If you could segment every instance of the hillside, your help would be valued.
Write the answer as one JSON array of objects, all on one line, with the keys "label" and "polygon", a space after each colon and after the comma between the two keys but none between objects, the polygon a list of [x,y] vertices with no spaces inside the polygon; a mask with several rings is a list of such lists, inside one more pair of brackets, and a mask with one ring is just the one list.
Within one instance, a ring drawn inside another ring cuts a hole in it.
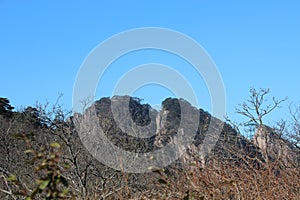
[{"label": "hillside", "polygon": [[[288,141],[281,139],[274,129],[267,127],[260,129],[253,139],[248,139],[242,135],[230,125],[212,116],[204,110],[195,108],[188,102],[182,99],[168,98],[162,102],[162,110],[158,111],[147,104],[142,104],[140,99],[127,96],[116,96],[112,98],[103,98],[97,101],[82,113],[77,113],[73,116],[63,111],[59,105],[55,105],[50,109],[43,106],[29,107],[21,111],[14,111],[8,100],[4,98],[0,98],[0,150],[1,154],[0,163],[0,199],[21,199],[25,196],[32,196],[38,199],[57,199],[61,193],[61,198],[76,199],[297,199],[300,195],[300,158],[299,148]],[[54,171],[60,175],[55,177],[57,182],[56,193],[51,193],[49,173]],[[38,184],[37,179],[47,181],[45,185]],[[106,145],[113,147],[115,151],[107,150]],[[101,139],[104,135],[107,140],[104,145]],[[32,154],[36,151],[42,155]],[[116,149],[122,149],[119,154]],[[68,189],[63,193],[63,187]],[[104,163],[111,159],[111,163]],[[12,181],[11,174],[15,177]]]}]

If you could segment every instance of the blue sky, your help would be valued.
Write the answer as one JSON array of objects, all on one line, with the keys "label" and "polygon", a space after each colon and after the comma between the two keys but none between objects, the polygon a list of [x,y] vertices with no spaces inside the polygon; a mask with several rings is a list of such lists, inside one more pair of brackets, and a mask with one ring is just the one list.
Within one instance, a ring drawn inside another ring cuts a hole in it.
[{"label": "blue sky", "polygon": [[[64,94],[61,101],[67,109],[72,107],[72,93],[77,74],[83,61],[96,46],[111,36],[130,29],[146,27],[159,27],[171,29],[184,33],[198,42],[208,53],[217,65],[224,83],[227,98],[226,105],[228,115],[235,120],[243,120],[234,114],[235,106],[248,98],[250,87],[271,88],[271,95],[281,98],[288,97],[288,101],[267,120],[275,120],[287,117],[289,102],[300,103],[300,86],[299,82],[300,66],[300,2],[296,0],[278,1],[280,0],[250,1],[231,0],[225,1],[208,0],[190,1],[87,1],[26,1],[0,0],[0,96],[9,98],[13,106],[17,107],[31,105],[37,101],[42,102],[48,101],[54,102],[60,92]],[[209,94],[202,79],[195,77],[192,71],[186,70],[188,66],[181,60],[166,53],[154,51],[143,51],[120,59],[112,72],[107,72],[103,80],[98,86],[96,98],[109,95],[118,77],[138,64],[153,62],[168,64],[186,75],[192,86],[196,88],[200,103],[202,108],[211,111]],[[172,93],[153,84],[139,89],[135,94],[151,104],[157,104]],[[127,66],[120,70],[120,66]]]}]

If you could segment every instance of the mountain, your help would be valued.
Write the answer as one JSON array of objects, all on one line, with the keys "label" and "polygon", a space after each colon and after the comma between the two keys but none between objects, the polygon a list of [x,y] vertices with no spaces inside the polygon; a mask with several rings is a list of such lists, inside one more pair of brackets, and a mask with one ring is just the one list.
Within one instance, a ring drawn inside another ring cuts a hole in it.
[{"label": "mountain", "polygon": [[[174,144],[180,149],[186,149],[182,156],[187,160],[200,152],[204,155],[199,155],[199,159],[195,159],[199,164],[204,166],[208,156],[203,148],[208,148],[210,141],[212,146],[216,143],[215,148],[211,149],[214,156],[220,153],[223,159],[230,159],[231,162],[237,162],[242,161],[231,153],[238,154],[258,158],[263,161],[260,149],[244,137],[236,132],[231,126],[212,116],[207,112],[201,109],[196,108],[186,101],[182,99],[168,98],[162,102],[162,111],[156,111],[146,104],[141,104],[139,99],[127,96],[123,97],[117,96],[111,99],[107,98],[103,98],[95,103],[95,109],[102,128],[107,126],[107,121],[111,122],[113,127],[106,133],[110,141],[121,148],[131,151],[146,152],[158,149],[170,143],[177,142],[173,140],[180,134],[193,136],[189,142],[188,147],[180,147],[179,144]],[[138,136],[142,133],[151,136],[142,139]],[[140,129],[147,125],[145,130]],[[124,107],[128,106],[128,112]],[[117,125],[115,119],[119,120]],[[208,139],[215,136],[216,138]],[[121,117],[129,115],[129,117]],[[205,142],[205,145],[201,145]]]},{"label": "mountain", "polygon": [[1,152],[0,165],[0,171],[2,178],[0,182],[0,199],[10,199],[17,196],[10,192],[21,188],[8,180],[11,174],[16,175],[23,188],[35,188],[35,181],[42,175],[35,170],[39,160],[28,162],[33,156],[25,153],[31,143],[31,148],[46,154],[53,151],[50,144],[56,142],[62,145],[59,167],[65,162],[70,167],[62,174],[69,183],[68,189],[80,199],[118,199],[122,198],[145,199],[181,199],[185,198],[204,199],[219,198],[236,199],[252,194],[253,198],[264,195],[269,198],[271,194],[265,192],[275,187],[279,190],[273,194],[282,197],[288,196],[284,192],[287,188],[293,192],[288,194],[289,200],[300,195],[300,186],[298,180],[287,182],[292,177],[300,177],[299,166],[299,148],[283,139],[271,128],[266,126],[258,130],[253,139],[246,138],[228,124],[212,116],[206,111],[194,107],[184,99],[168,98],[162,102],[162,109],[158,111],[147,104],[143,104],[140,99],[128,96],[115,96],[111,98],[103,98],[95,102],[82,113],[68,115],[58,106],[48,109],[42,106],[30,107],[18,112],[14,111],[8,100],[1,97],[0,112],[0,148]]}]

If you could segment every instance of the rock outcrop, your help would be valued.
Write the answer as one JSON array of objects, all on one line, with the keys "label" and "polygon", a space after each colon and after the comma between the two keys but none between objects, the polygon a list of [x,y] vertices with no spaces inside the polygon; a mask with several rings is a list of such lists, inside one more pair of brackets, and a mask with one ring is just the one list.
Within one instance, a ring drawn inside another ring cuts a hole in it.
[{"label": "rock outcrop", "polygon": [[290,142],[284,139],[272,128],[268,126],[262,125],[264,126],[260,126],[254,136],[253,140],[254,144],[258,146],[261,150],[263,154],[263,156],[266,161],[272,161],[270,162],[278,161],[283,164],[283,165],[288,167],[295,166],[299,166],[300,162],[300,149],[294,145]]}]

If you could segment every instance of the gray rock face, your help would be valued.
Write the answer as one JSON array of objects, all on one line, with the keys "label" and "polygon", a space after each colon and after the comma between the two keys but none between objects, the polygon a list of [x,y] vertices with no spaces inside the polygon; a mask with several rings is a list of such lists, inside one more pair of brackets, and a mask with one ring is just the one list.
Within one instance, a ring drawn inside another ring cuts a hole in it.
[{"label": "gray rock face", "polygon": [[221,160],[225,160],[234,164],[255,165],[255,163],[265,162],[271,160],[281,159],[285,164],[293,162],[298,159],[299,153],[295,155],[297,148],[293,147],[290,143],[280,139],[278,135],[268,127],[260,128],[252,141],[244,137],[229,125],[212,116],[207,112],[201,109],[197,109],[187,102],[181,99],[169,98],[162,102],[162,110],[158,111],[152,108],[147,104],[141,104],[139,99],[126,96],[120,96],[111,98],[104,98],[96,102],[95,106],[97,115],[101,126],[109,140],[115,145],[130,152],[143,153],[152,152],[163,149],[168,145],[173,147],[166,152],[162,151],[165,156],[170,155],[177,157],[180,155],[180,163],[192,163],[193,166],[204,167],[207,162],[213,159]]},{"label": "gray rock face", "polygon": [[267,161],[278,161],[283,164],[283,165],[288,167],[295,166],[299,166],[300,156],[300,149],[295,146],[291,143],[285,140],[278,135],[275,130],[270,127],[266,126],[260,126],[254,136],[253,140],[254,144],[258,146],[261,150],[264,157]]},{"label": "gray rock face", "polygon": [[163,109],[161,111],[157,113],[156,120],[156,133],[158,136],[164,126],[166,122],[167,116],[169,112],[167,110]]},{"label": "gray rock face", "polygon": [[[242,162],[237,155],[242,155],[247,154],[248,157],[262,159],[260,151],[256,146],[244,137],[236,132],[231,126],[212,116],[201,109],[192,108],[191,104],[186,104],[184,100],[168,98],[163,103],[163,109],[157,114],[156,121],[156,135],[154,144],[156,148],[161,148],[169,143],[173,143],[177,146],[181,156],[180,160],[182,163],[196,167],[205,167],[205,164],[208,160],[217,158],[221,160],[223,159],[235,163]],[[191,113],[186,121],[185,119],[182,127],[181,122],[182,115],[181,111],[182,107],[189,107]],[[177,141],[186,135],[192,135],[193,137],[192,142],[182,144]],[[193,125],[196,121],[196,130]]]}]

